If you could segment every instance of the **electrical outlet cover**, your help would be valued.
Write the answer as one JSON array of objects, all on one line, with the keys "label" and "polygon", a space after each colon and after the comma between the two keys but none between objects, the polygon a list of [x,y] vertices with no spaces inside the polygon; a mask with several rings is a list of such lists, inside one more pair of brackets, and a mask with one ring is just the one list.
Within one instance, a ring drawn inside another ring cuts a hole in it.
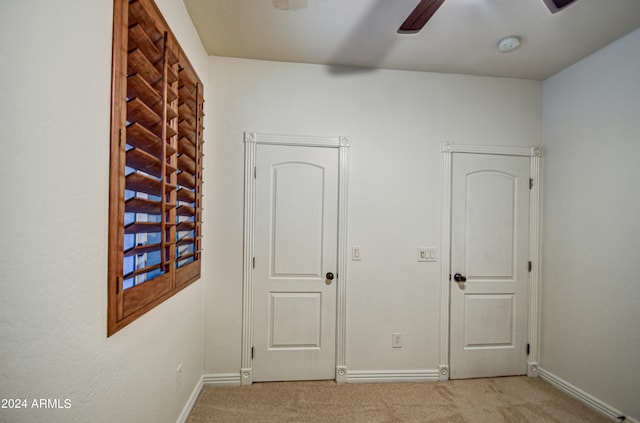
[{"label": "electrical outlet cover", "polygon": [[402,333],[393,333],[392,336],[392,347],[395,348],[401,348],[402,346]]}]

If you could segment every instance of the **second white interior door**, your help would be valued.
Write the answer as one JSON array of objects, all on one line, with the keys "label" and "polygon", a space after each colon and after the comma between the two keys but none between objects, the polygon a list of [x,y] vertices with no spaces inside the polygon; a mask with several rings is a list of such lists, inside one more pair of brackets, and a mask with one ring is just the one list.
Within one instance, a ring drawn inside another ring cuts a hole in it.
[{"label": "second white interior door", "polygon": [[529,157],[455,153],[452,162],[451,246],[450,371],[451,379],[526,374],[526,365],[528,295]]}]

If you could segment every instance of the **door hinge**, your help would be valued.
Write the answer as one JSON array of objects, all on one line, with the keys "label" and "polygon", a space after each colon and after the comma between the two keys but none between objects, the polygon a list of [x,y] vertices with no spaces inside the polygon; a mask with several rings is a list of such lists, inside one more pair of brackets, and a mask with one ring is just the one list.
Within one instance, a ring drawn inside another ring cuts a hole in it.
[{"label": "door hinge", "polygon": [[252,268],[255,269],[255,263],[256,261],[254,256],[252,259]]},{"label": "door hinge", "polygon": [[255,180],[257,176],[257,167],[254,166],[254,169],[253,176]]},{"label": "door hinge", "polygon": [[254,359],[254,348],[252,345],[251,350],[251,359]]},{"label": "door hinge", "polygon": [[530,353],[530,345],[531,344],[527,343],[526,347],[526,351],[527,357]]},{"label": "door hinge", "polygon": [[532,270],[532,263],[530,260],[528,263],[528,272],[530,273]]},{"label": "door hinge", "polygon": [[533,178],[530,178],[529,181],[529,189],[532,189],[533,187]]},{"label": "door hinge", "polygon": [[449,275],[449,281],[453,280],[452,279],[452,275],[450,273]]}]

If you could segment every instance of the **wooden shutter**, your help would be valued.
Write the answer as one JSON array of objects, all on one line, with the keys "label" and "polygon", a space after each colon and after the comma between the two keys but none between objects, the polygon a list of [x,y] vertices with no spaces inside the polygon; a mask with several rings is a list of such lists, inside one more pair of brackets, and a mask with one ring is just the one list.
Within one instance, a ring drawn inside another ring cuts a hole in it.
[{"label": "wooden shutter", "polygon": [[202,83],[152,0],[114,0],[114,13],[110,193],[108,334],[110,335],[199,278],[201,250],[203,94]]}]

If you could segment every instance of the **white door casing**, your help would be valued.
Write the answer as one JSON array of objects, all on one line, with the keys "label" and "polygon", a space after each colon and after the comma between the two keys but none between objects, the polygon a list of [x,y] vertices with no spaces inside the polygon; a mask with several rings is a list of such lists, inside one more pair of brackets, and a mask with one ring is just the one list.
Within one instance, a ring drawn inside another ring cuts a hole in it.
[{"label": "white door casing", "polygon": [[[466,146],[445,144],[443,148],[444,162],[442,269],[440,357],[440,379],[493,376],[526,373],[534,378],[537,374],[538,338],[539,176],[540,148]],[[452,280],[457,272],[468,279],[464,284]],[[526,268],[531,260],[531,272]],[[531,346],[527,357],[527,342]]]},{"label": "white door casing", "polygon": [[[341,137],[322,137],[245,133],[245,229],[243,293],[243,331],[241,384],[246,385],[256,381],[318,379],[337,379],[340,383],[346,380],[345,354],[346,234],[346,201],[348,149],[348,139]],[[326,277],[328,271],[335,275],[332,281]]]}]

